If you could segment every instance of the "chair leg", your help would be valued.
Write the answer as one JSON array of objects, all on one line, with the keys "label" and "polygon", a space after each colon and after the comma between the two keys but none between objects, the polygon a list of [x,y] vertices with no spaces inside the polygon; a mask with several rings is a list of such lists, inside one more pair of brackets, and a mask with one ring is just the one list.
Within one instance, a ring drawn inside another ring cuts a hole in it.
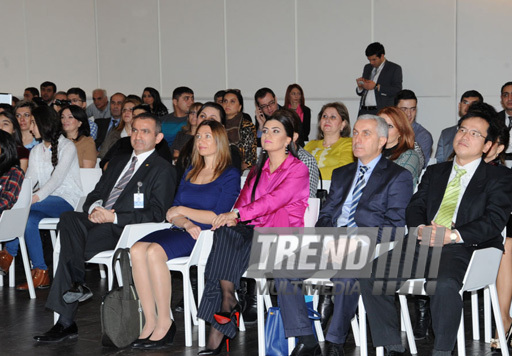
[{"label": "chair leg", "polygon": [[[242,313],[240,313],[239,318],[239,331],[241,331],[245,332],[246,330],[245,324],[244,322]],[[235,296],[238,301],[239,299],[239,297],[237,292],[235,290]]]},{"label": "chair leg", "polygon": [[478,292],[476,291],[472,291],[471,294],[471,300],[472,322],[472,326],[473,340],[480,340],[479,316],[478,305]]},{"label": "chair leg", "polygon": [[500,345],[506,345],[501,347],[501,351],[503,356],[508,356],[509,354],[502,320],[496,286],[497,285],[493,284],[488,286],[488,290],[489,292],[492,305],[492,308],[495,320],[496,327],[500,341]]},{"label": "chair leg", "polygon": [[[266,356],[265,331],[265,324],[264,326],[265,321],[264,317],[265,299],[261,293],[262,287],[261,283],[265,283],[267,281],[256,280],[257,288],[257,317],[258,339],[258,356]],[[268,295],[264,295],[269,297]]]},{"label": "chair leg", "polygon": [[484,296],[484,340],[486,343],[490,343],[491,335],[492,334],[491,321],[492,316],[491,315],[491,307],[490,292],[489,287],[485,287],[483,292]]},{"label": "chair leg", "polygon": [[290,337],[286,340],[288,340],[288,355],[291,355],[292,352],[295,347],[295,337]]},{"label": "chair leg", "polygon": [[354,337],[354,340],[357,347],[361,346],[360,345],[360,334],[359,323],[356,315],[351,321],[351,326]]},{"label": "chair leg", "polygon": [[190,280],[188,282],[188,286],[190,289],[190,309],[192,321],[194,326],[198,326],[197,313],[197,307],[195,303],[194,293],[192,287]]},{"label": "chair leg", "polygon": [[[15,287],[15,263],[11,263],[11,265],[9,269],[9,287]],[[13,262],[15,262],[14,260]]]},{"label": "chair leg", "polygon": [[100,264],[99,267],[100,274],[100,278],[103,279],[107,278],[107,276],[105,272],[105,268],[104,265]]},{"label": "chair leg", "polygon": [[57,238],[56,231],[57,230],[48,230],[50,231],[50,235],[52,244],[52,247],[55,248]]},{"label": "chair leg", "polygon": [[[465,350],[465,346],[464,325],[464,311],[462,308],[461,314],[461,318],[457,334],[457,336],[458,356],[464,356],[466,355]],[[461,299],[462,297],[462,292],[461,294]]]},{"label": "chair leg", "polygon": [[[204,290],[204,270],[205,270],[204,266],[199,266],[197,267],[198,281],[198,306],[200,305]],[[201,347],[205,347],[206,343],[206,337],[205,322],[203,319],[199,319],[198,322],[199,325],[198,330],[198,346]]]},{"label": "chair leg", "polygon": [[405,328],[407,336],[409,347],[411,354],[418,354],[413,331],[408,307],[407,303],[407,299],[405,295],[399,295],[400,306],[401,312],[400,311],[401,316],[402,324]]},{"label": "chair leg", "polygon": [[[109,291],[112,290],[113,286],[114,274],[114,272],[111,266],[107,265],[105,265],[107,269],[108,277],[107,281],[108,285],[108,289]],[[100,264],[100,266],[104,266],[102,265]]]},{"label": "chair leg", "polygon": [[[24,236],[20,236],[19,239],[19,245],[21,253],[27,281],[28,285],[29,293],[31,299],[35,299],[36,297],[35,291],[33,283],[30,265],[28,254],[25,241]],[[13,272],[12,281],[14,285],[14,274]],[[14,263],[10,266],[14,268]],[[11,279],[10,282],[11,284]]]},{"label": "chair leg", "polygon": [[189,282],[190,275],[187,271],[183,271],[183,287],[184,313],[185,335],[185,346],[190,347],[192,346],[192,328],[190,306],[190,290],[189,286],[190,280]]},{"label": "chair leg", "polygon": [[359,323],[360,333],[359,331],[360,339],[360,355],[363,356],[367,356],[368,354],[367,335],[367,330],[366,313],[363,301],[361,296],[360,295],[358,303]]},{"label": "chair leg", "polygon": [[382,346],[380,346],[376,348],[376,355],[379,356],[384,356],[384,347]]}]

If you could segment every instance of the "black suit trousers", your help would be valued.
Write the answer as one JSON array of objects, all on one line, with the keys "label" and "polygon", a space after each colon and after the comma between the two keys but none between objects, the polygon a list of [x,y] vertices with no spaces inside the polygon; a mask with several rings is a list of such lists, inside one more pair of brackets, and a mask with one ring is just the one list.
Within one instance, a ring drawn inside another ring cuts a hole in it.
[{"label": "black suit trousers", "polygon": [[[427,292],[434,292],[430,294],[431,300],[430,304],[432,319],[432,325],[435,336],[434,349],[440,351],[450,351],[454,349],[463,306],[462,300],[459,292],[462,287],[462,282],[474,249],[460,244],[450,244],[442,247],[438,274],[436,279],[428,279],[425,288]],[[387,288],[386,282],[376,280],[373,273],[371,278],[360,279],[361,292],[368,316],[374,346],[401,345],[399,317],[395,306],[395,294],[386,295],[382,292]],[[420,249],[417,243],[414,255],[413,268],[414,272],[417,263]],[[398,279],[397,290],[407,279]],[[374,262],[374,269],[377,263],[380,258],[389,258],[387,253]],[[387,270],[385,276],[389,271],[389,263],[386,263]],[[404,260],[402,257],[400,269],[402,269]],[[431,248],[427,257],[431,258]],[[416,278],[423,277],[416,274]]]},{"label": "black suit trousers", "polygon": [[108,250],[114,249],[122,232],[122,228],[111,223],[97,224],[89,221],[87,213],[67,212],[61,215],[58,227],[60,231],[60,240],[61,248],[58,266],[47,301],[46,307],[60,314],[67,320],[74,319],[78,306],[78,302],[68,304],[64,302],[62,295],[71,288],[73,283],[76,282],[83,284],[85,281],[85,262],[100,252]]}]

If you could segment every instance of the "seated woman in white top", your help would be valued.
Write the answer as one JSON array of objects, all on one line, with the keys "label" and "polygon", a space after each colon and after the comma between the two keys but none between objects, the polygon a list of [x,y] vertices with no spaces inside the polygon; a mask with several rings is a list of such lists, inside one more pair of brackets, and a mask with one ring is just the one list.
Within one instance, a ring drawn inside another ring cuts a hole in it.
[{"label": "seated woman in white top", "polygon": [[[50,217],[54,218],[59,217],[63,212],[73,210],[82,194],[79,167],[75,144],[61,135],[60,121],[55,110],[47,106],[36,107],[32,113],[35,121],[36,136],[41,136],[43,142],[35,146],[31,151],[26,177],[32,179],[33,189],[32,204],[25,232],[25,239],[33,267],[32,276],[35,288],[48,288],[50,283],[48,269],[44,260],[42,244],[38,226],[40,221],[44,218]],[[13,257],[17,255],[19,243],[18,238],[5,244],[4,258]],[[27,282],[16,287],[20,290],[28,289]]]}]

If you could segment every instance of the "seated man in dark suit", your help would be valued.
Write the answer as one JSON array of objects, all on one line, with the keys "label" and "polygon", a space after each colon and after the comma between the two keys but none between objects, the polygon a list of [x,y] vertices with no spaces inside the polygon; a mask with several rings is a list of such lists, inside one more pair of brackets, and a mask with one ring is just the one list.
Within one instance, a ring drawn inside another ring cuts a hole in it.
[{"label": "seated man in dark suit", "polygon": [[60,314],[59,321],[45,334],[33,337],[38,342],[56,342],[78,337],[78,330],[74,320],[79,302],[89,299],[93,294],[85,284],[85,262],[99,252],[114,249],[126,224],[164,221],[167,210],[171,206],[176,188],[176,173],[171,164],[160,157],[155,151],[155,146],[163,137],[158,119],[151,114],[145,113],[135,117],[132,126],[131,142],[134,149],[133,153],[111,163],[92,192],[88,195],[83,207],[84,213],[72,212],[63,214],[59,224],[61,249],[58,267],[47,301],[46,307]]},{"label": "seated man in dark suit", "polygon": [[[405,209],[413,193],[413,181],[410,172],[383,157],[381,152],[387,141],[388,126],[382,118],[372,115],[363,115],[356,121],[353,131],[353,152],[358,161],[334,170],[329,193],[325,204],[321,211],[316,227],[403,227],[405,223]],[[291,355],[321,355],[320,347],[312,333],[311,323],[306,314],[300,312],[304,307],[304,298],[301,293],[279,293],[285,289],[281,286],[278,290],[286,337],[299,336],[299,342]],[[335,296],[333,317],[326,337],[327,343],[327,355],[344,355],[343,346],[350,327],[350,323],[356,311],[359,293],[340,293],[334,290]],[[357,279],[333,279],[333,282],[341,282],[345,287],[354,285]],[[278,279],[279,283],[287,283],[286,280]]]},{"label": "seated man in dark suit", "polygon": [[[410,233],[408,237],[426,241],[432,248],[437,229],[444,228],[439,267],[436,279],[429,279],[425,286],[427,292],[435,289],[435,293],[430,293],[430,307],[435,338],[433,356],[451,355],[455,345],[463,304],[459,293],[468,264],[475,249],[490,247],[503,248],[503,238],[501,234],[512,211],[512,187],[510,183],[512,176],[510,170],[500,167],[488,165],[482,159],[482,154],[490,148],[498,133],[496,111],[485,103],[475,103],[469,112],[459,120],[457,132],[453,142],[453,147],[456,155],[453,162],[445,162],[428,167],[416,193],[407,207],[406,218]],[[395,295],[383,295],[373,278],[360,280],[361,290],[368,315],[374,346],[385,346],[388,355],[405,355],[406,351],[401,342],[400,328],[394,303]],[[417,243],[413,261],[413,268],[418,259],[419,248]],[[388,276],[396,281],[398,276]]]},{"label": "seated man in dark suit", "polygon": [[110,131],[114,129],[119,125],[121,118],[121,114],[122,105],[127,96],[119,92],[112,95],[110,99],[110,117],[106,118],[96,119],[95,121],[98,126],[98,134],[95,140],[96,146],[98,150],[99,150],[103,142],[107,136]]}]

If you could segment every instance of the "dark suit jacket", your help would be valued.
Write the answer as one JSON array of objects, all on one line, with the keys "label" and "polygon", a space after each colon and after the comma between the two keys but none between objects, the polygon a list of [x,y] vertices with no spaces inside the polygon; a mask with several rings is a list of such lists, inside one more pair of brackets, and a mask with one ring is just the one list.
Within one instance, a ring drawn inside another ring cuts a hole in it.
[{"label": "dark suit jacket", "polygon": [[507,128],[509,124],[508,116],[507,118],[507,116],[505,110],[503,110],[499,112],[498,115],[499,120],[503,122]]},{"label": "dark suit jacket", "polygon": [[98,130],[97,137],[95,141],[97,150],[99,148],[105,139],[107,135],[109,126],[110,126],[111,118],[105,118],[101,119],[95,119],[95,122],[98,126]]},{"label": "dark suit jacket", "polygon": [[[132,177],[119,197],[113,207],[117,215],[118,222],[117,226],[122,230],[125,225],[146,222],[160,222],[164,221],[166,213],[173,201],[177,183],[176,173],[174,167],[167,161],[161,158],[156,151],[146,159]],[[111,161],[107,169],[103,174],[95,188],[87,197],[84,207],[86,213],[95,201],[102,199],[105,204],[113,187],[130,158],[132,155],[126,155],[116,160]],[[144,193],[144,207],[139,209],[134,209],[134,193],[137,193],[137,183],[141,181],[140,193]]]},{"label": "dark suit jacket", "polygon": [[[382,156],[377,164],[364,189],[356,210],[355,219],[357,226],[362,227],[405,226],[405,210],[413,192],[413,180],[410,172]],[[330,190],[326,201],[320,213],[316,227],[336,227],[338,219],[342,212],[342,208],[357,172],[358,161],[333,170]]]},{"label": "dark suit jacket", "polygon": [[[509,218],[512,207],[512,170],[487,164],[482,160],[465,191],[460,204],[456,219],[455,227],[461,235],[465,246],[478,248],[491,247],[503,248],[503,238],[501,234]],[[445,162],[428,167],[424,175],[417,191],[412,198],[406,212],[407,225],[411,228],[422,224],[429,225],[438,211],[441,204],[452,168],[453,162]]]},{"label": "dark suit jacket", "polygon": [[[381,72],[376,83],[378,86],[380,83],[380,90],[375,89],[376,103],[379,110],[384,107],[390,106],[394,106],[394,99],[396,95],[402,88],[402,68],[397,64],[386,60]],[[366,79],[370,79],[373,68],[369,63],[364,68],[362,77]],[[362,96],[360,106],[365,105],[362,101],[365,97],[366,89],[359,93],[356,88],[356,93],[360,96]]]}]

